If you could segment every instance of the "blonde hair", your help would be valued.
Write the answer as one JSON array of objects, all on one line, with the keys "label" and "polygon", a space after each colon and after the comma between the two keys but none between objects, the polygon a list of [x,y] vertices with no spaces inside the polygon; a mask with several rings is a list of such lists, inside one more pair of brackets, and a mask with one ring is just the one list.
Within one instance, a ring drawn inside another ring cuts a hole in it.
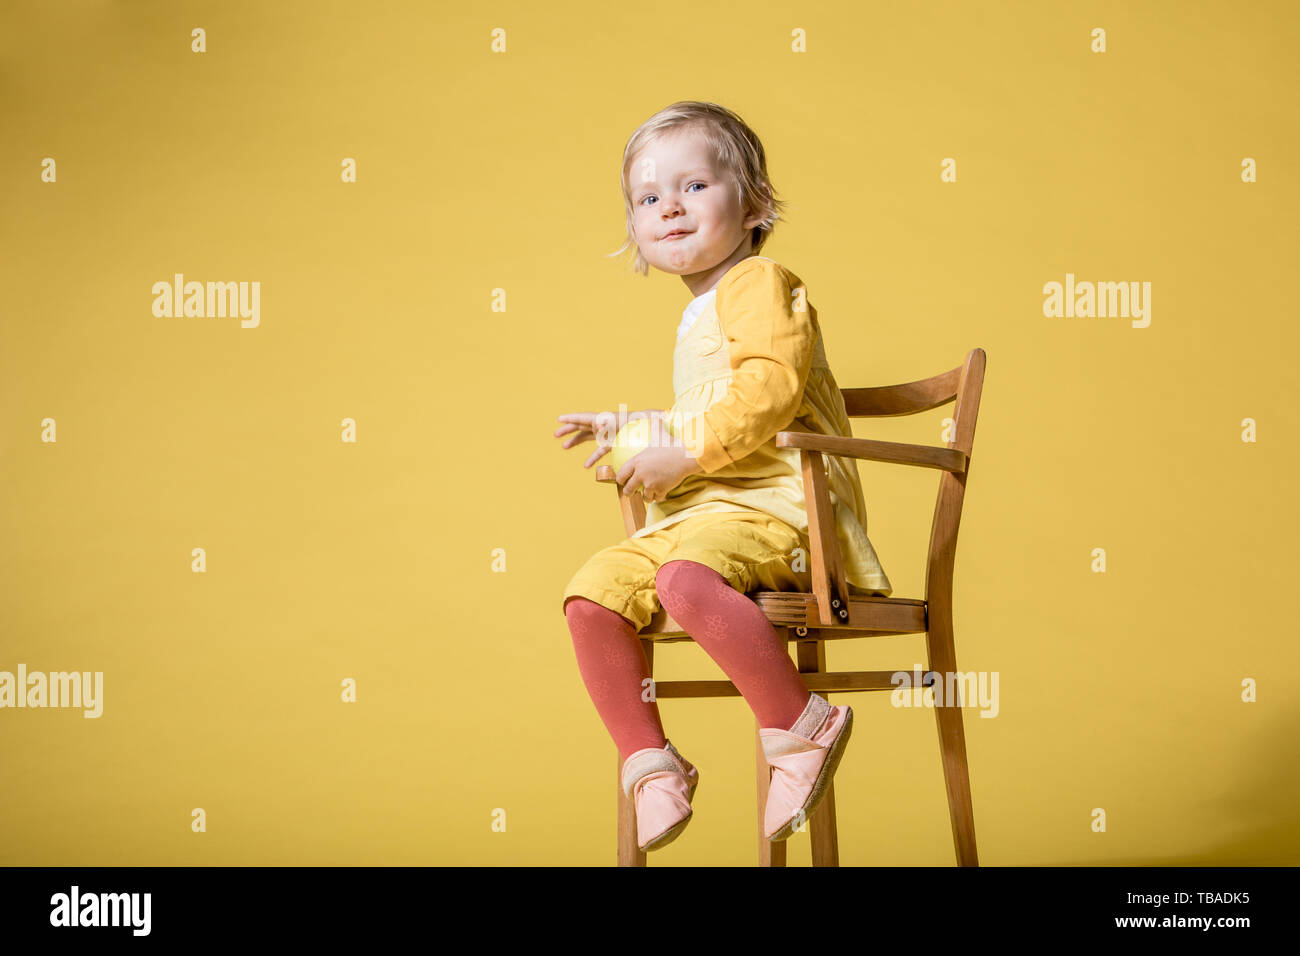
[{"label": "blonde hair", "polygon": [[752,209],[764,215],[762,221],[751,230],[752,252],[759,252],[773,231],[777,221],[784,221],[785,202],[777,198],[767,173],[765,151],[759,138],[737,114],[717,104],[697,101],[679,101],[655,113],[634,132],[625,146],[621,175],[621,187],[625,204],[627,238],[623,245],[609,256],[618,256],[630,247],[636,251],[630,266],[636,271],[647,276],[649,268],[637,245],[633,228],[635,212],[631,199],[628,177],[632,159],[656,138],[673,131],[689,129],[700,132],[712,148],[721,168],[734,179],[742,209]]}]

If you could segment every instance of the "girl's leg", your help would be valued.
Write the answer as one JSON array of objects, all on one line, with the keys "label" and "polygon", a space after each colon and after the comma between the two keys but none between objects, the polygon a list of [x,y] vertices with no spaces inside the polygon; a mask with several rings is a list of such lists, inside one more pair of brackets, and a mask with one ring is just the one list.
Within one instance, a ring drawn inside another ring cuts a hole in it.
[{"label": "girl's leg", "polygon": [[624,761],[633,753],[644,748],[664,748],[667,744],[655,700],[643,701],[642,696],[646,689],[642,682],[650,677],[650,670],[634,625],[619,614],[587,598],[576,596],[565,601],[564,610],[583,681],[598,712]]},{"label": "girl's leg", "polygon": [[811,697],[779,634],[756,603],[730,586],[718,572],[702,563],[686,560],[672,560],[661,565],[656,576],[657,596],[669,613],[723,670],[751,707],[760,726],[790,730],[802,715]]}]

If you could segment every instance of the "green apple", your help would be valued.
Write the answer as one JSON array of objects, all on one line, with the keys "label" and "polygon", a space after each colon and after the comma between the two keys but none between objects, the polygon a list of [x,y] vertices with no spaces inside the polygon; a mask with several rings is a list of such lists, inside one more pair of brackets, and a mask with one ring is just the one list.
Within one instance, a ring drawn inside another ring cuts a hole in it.
[{"label": "green apple", "polygon": [[[647,417],[635,419],[627,423],[617,434],[611,450],[611,465],[616,473],[636,454],[652,445],[652,419]],[[665,426],[669,434],[673,434],[671,424],[665,421]],[[661,436],[659,440],[661,444],[666,440]]]}]

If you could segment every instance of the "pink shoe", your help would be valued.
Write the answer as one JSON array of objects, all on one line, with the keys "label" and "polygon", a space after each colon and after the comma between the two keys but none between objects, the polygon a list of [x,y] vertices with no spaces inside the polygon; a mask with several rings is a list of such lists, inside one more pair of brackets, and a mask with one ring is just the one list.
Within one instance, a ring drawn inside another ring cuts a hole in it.
[{"label": "pink shoe", "polygon": [[848,706],[832,706],[825,698],[813,693],[804,711],[792,729],[761,728],[759,734],[766,761],[773,768],[765,812],[765,832],[770,841],[786,840],[801,823],[808,818],[820,803],[839,763],[851,733],[852,711]]},{"label": "pink shoe", "polygon": [[624,763],[622,774],[622,786],[629,799],[634,800],[639,849],[644,852],[663,847],[673,841],[688,824],[693,813],[691,802],[699,780],[698,770],[681,756],[669,741],[664,748],[647,748],[633,752]]}]

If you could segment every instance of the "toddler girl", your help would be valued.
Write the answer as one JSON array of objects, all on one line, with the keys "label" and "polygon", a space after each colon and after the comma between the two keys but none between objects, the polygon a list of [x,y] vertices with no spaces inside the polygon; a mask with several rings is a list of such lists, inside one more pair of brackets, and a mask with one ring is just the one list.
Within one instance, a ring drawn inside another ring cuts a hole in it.
[{"label": "toddler girl", "polygon": [[[798,560],[810,548],[800,452],[776,447],[773,436],[783,430],[852,436],[842,396],[827,363],[816,313],[798,276],[759,253],[781,216],[759,139],[738,116],[717,104],[680,101],[655,114],[634,133],[625,148],[622,176],[629,244],[637,249],[635,268],[648,275],[648,265],[681,277],[693,296],[678,327],[673,366],[674,407],[630,414],[582,413],[559,415],[564,448],[595,438],[599,447],[585,463],[588,468],[609,450],[615,431],[631,417],[651,417],[655,440],[618,469],[617,482],[628,494],[639,490],[647,504],[645,528],[589,558],[565,588],[563,606],[582,679],[623,760],[623,790],[635,803],[639,847],[644,851],[668,845],[687,825],[700,772],[666,739],[656,702],[642,698],[650,672],[637,635],[661,605],[725,672],[755,713],[765,758],[773,770],[764,825],[769,840],[784,840],[819,804],[851,733],[852,711],[807,690],[783,640],[748,593],[757,590],[811,590],[811,577]],[[891,594],[892,588],[868,538],[861,486],[855,460],[825,456],[839,543],[850,587],[861,593]]]}]

